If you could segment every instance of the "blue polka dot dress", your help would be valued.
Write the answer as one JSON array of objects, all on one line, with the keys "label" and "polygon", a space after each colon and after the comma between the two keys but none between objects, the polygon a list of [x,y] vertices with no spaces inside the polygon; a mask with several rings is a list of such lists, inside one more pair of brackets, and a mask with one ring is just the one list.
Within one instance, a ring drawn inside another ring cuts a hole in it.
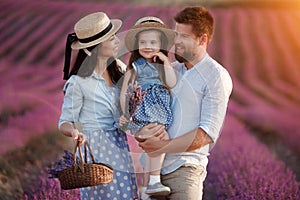
[{"label": "blue polka dot dress", "polygon": [[107,184],[97,186],[81,188],[80,191],[80,195],[82,200],[103,199],[108,200],[121,200],[119,199],[129,200],[138,199],[137,190],[136,179],[134,171],[133,162],[129,150],[127,136],[123,132],[116,130],[103,130],[99,131],[89,132],[84,133],[88,136],[88,141],[90,145],[93,152],[92,152],[97,162],[105,163],[111,165],[114,169],[114,177],[112,182]]},{"label": "blue polka dot dress", "polygon": [[[73,123],[80,122],[82,126],[82,131],[87,137],[88,142],[90,146],[96,162],[107,164],[114,168],[114,174],[113,181],[107,184],[90,187],[80,188],[80,195],[82,200],[129,200],[138,199],[138,190],[134,168],[126,134],[118,130],[116,124],[119,120],[120,115],[119,100],[119,89],[115,86],[108,87],[102,76],[95,72],[89,77],[81,77],[74,75],[65,83],[65,91],[64,102],[62,108],[62,112],[59,123],[69,122]],[[91,158],[87,154],[88,163],[92,163]]]},{"label": "blue polka dot dress", "polygon": [[[154,122],[165,125],[167,129],[171,123],[173,118],[171,108],[170,109],[171,103],[171,98],[169,92],[166,87],[163,86],[159,77],[159,73],[156,67],[148,62],[143,58],[139,58],[138,60],[133,63],[133,65],[137,73],[137,81],[138,85],[142,86],[142,90],[146,92],[141,103],[137,108],[132,118],[132,122],[131,127],[134,131],[133,132],[137,131],[144,126],[150,123],[154,123]],[[157,66],[160,67],[164,66]]]},{"label": "blue polka dot dress", "polygon": [[146,89],[146,93],[143,98],[143,100],[135,112],[135,114],[132,119],[133,119],[133,123],[137,129],[138,130],[144,126],[150,123],[156,122],[162,124],[163,124],[168,128],[172,121],[172,113],[170,107],[170,96],[167,90],[161,85],[152,85]]}]

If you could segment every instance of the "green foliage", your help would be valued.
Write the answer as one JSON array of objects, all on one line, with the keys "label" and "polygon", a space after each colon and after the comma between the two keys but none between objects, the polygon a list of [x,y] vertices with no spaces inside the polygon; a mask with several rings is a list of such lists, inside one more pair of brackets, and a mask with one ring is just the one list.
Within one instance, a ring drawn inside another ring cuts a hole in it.
[{"label": "green foliage", "polygon": [[0,199],[13,199],[17,194],[17,196],[28,190],[28,188],[32,183],[38,181],[41,170],[51,165],[53,161],[57,159],[63,152],[66,146],[68,147],[68,142],[70,142],[67,137],[63,136],[58,132],[53,132],[36,137],[32,138],[24,147],[20,148],[8,153],[0,158],[0,184]]}]

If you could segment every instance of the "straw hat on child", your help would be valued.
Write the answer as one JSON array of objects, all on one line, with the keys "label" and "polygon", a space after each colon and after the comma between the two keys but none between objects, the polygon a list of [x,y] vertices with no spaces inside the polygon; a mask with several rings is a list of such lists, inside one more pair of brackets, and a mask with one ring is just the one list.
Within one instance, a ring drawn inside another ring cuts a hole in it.
[{"label": "straw hat on child", "polygon": [[125,45],[128,50],[131,51],[135,50],[135,47],[134,47],[137,34],[143,31],[150,30],[158,30],[162,32],[166,35],[167,43],[165,51],[166,50],[170,50],[173,45],[174,41],[175,33],[170,27],[164,24],[162,20],[156,17],[151,16],[147,16],[142,18],[138,20],[132,28],[128,30],[127,34],[125,37]]}]

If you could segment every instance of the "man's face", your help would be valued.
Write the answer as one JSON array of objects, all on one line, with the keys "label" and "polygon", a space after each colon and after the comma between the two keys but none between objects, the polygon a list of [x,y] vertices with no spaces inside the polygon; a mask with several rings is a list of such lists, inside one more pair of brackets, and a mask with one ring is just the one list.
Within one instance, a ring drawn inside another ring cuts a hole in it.
[{"label": "man's face", "polygon": [[197,38],[193,32],[192,31],[192,25],[176,23],[175,32],[176,32],[175,43],[175,58],[180,62],[190,62],[194,60],[196,55],[196,50],[198,46],[197,43]]}]

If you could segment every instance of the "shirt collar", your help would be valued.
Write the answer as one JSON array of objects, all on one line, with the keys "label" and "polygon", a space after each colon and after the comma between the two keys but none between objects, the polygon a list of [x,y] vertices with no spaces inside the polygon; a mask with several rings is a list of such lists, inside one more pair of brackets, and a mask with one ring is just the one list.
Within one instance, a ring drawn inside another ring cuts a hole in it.
[{"label": "shirt collar", "polygon": [[196,70],[197,67],[198,69],[198,65],[199,67],[201,63],[204,62],[204,59],[205,61],[208,56],[208,53],[206,52],[200,61],[193,66],[193,67],[188,70],[185,66],[184,64],[185,72],[187,71],[187,72],[191,71]]},{"label": "shirt collar", "polygon": [[97,80],[105,81],[103,77],[95,71],[93,71],[93,74],[92,72],[91,77]]},{"label": "shirt collar", "polygon": [[[143,69],[147,66],[151,66],[149,67],[156,69],[156,65],[155,64],[157,63],[151,63],[147,62],[145,58],[141,57],[139,58],[135,61],[133,63],[133,67],[136,68]],[[134,69],[136,70],[138,69]]]}]

